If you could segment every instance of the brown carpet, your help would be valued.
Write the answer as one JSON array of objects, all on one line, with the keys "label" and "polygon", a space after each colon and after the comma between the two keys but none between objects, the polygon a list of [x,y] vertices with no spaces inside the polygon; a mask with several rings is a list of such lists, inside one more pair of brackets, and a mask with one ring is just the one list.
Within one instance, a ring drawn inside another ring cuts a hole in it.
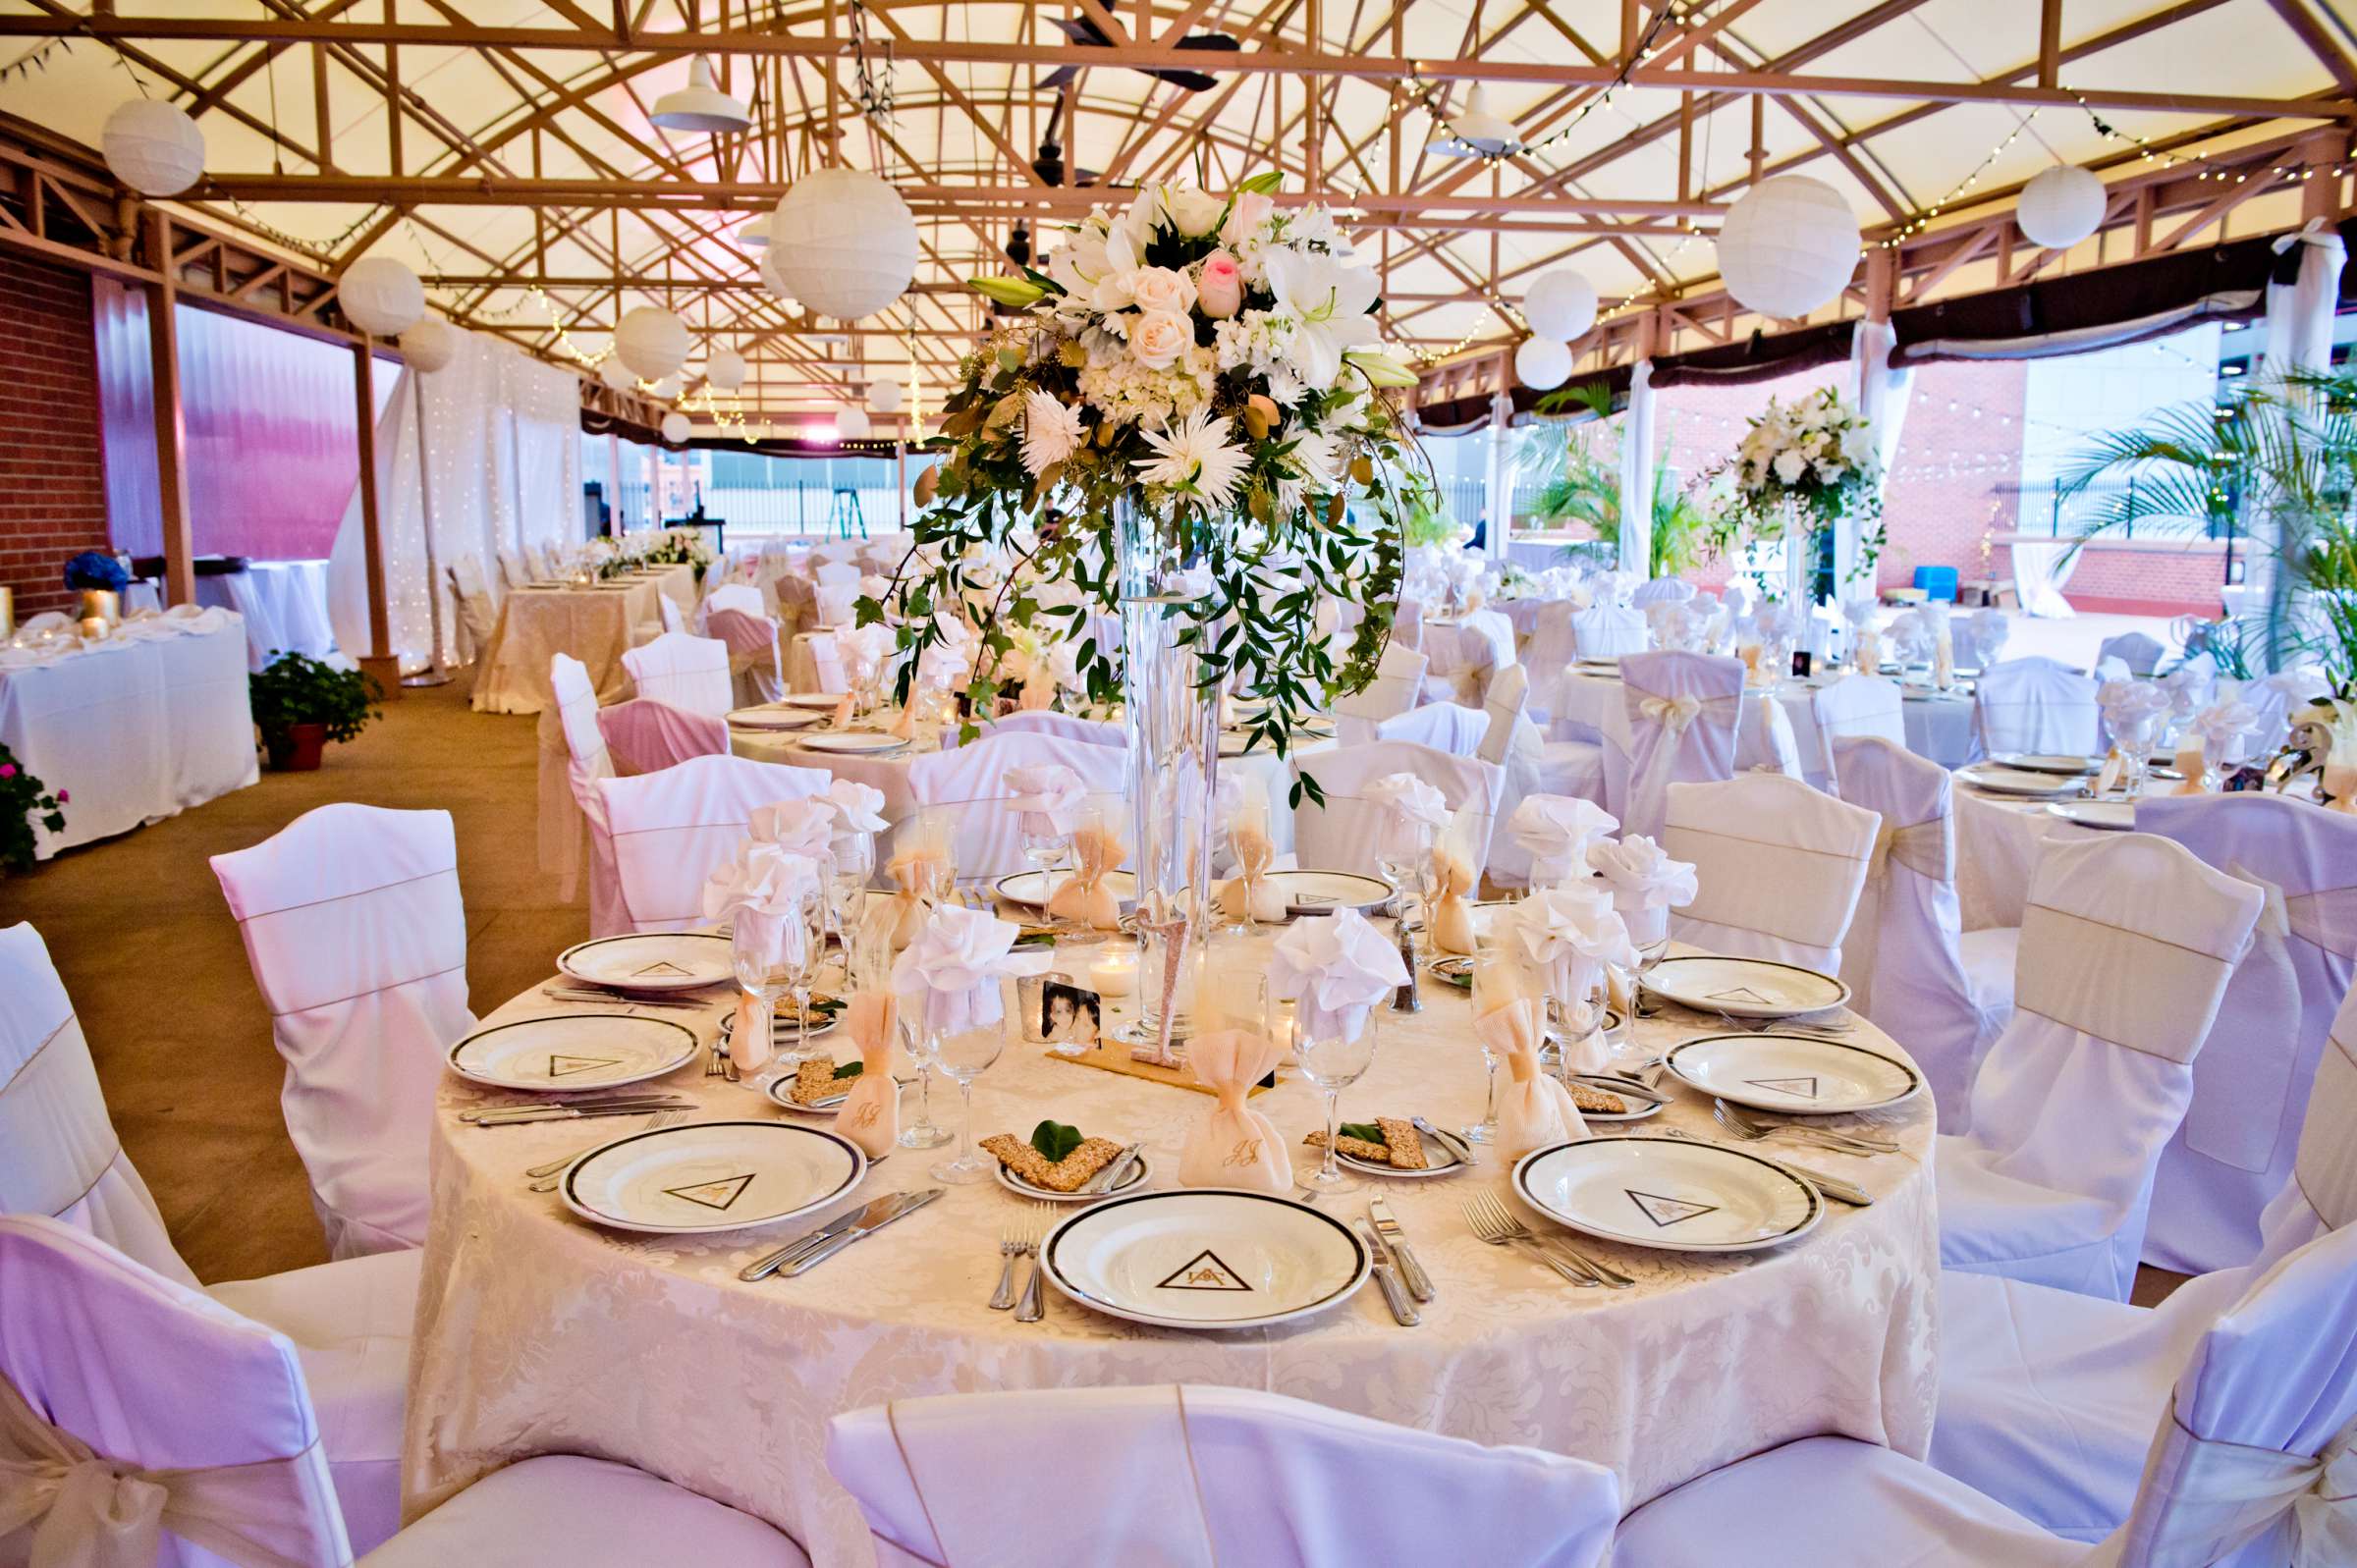
[{"label": "brown carpet", "polygon": [[27,875],[0,880],[0,926],[30,920],[45,939],[79,1011],[122,1142],[156,1196],[176,1244],[199,1277],[209,1281],[252,1276],[323,1261],[326,1252],[302,1168],[285,1132],[278,1097],[282,1074],[265,1011],[207,856],[259,842],[310,808],[337,801],[450,810],[455,820],[468,941],[470,998],[481,1012],[544,977],[556,951],[587,935],[585,904],[560,905],[555,882],[536,869],[535,721],[469,712],[463,681],[437,689],[405,691],[357,741],[329,748],[324,768],[313,774],[263,774],[260,784],[132,834],[66,852]]}]

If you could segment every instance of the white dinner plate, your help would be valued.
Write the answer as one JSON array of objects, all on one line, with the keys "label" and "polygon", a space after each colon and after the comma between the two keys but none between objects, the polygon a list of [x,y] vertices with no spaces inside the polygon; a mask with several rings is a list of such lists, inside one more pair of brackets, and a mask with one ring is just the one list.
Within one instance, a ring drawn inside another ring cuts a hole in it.
[{"label": "white dinner plate", "polygon": [[1045,1202],[1064,1204],[1086,1204],[1128,1193],[1149,1175],[1149,1159],[1141,1152],[1112,1193],[1063,1192],[1031,1184],[1003,1163],[996,1165],[997,1179],[1002,1186],[1018,1196]]},{"label": "white dinner plate", "polygon": [[594,985],[632,991],[663,992],[693,989],[733,981],[734,974],[729,938],[699,933],[645,933],[589,940],[566,950],[557,959],[560,972]]},{"label": "white dinner plate", "polygon": [[[1420,1135],[1427,1162],[1423,1169],[1404,1169],[1382,1162],[1366,1161],[1338,1150],[1336,1159],[1339,1164],[1355,1172],[1373,1177],[1408,1180],[1430,1179],[1454,1174],[1468,1168],[1446,1144],[1434,1138]],[[1310,1153],[1312,1160],[1323,1161],[1322,1151],[1312,1149]]]},{"label": "white dinner plate", "polygon": [[2082,786],[2082,779],[1980,764],[1957,769],[1954,776],[1958,781],[1990,793],[2028,797],[2049,797],[2077,792]]},{"label": "white dinner plate", "polygon": [[1162,1326],[1219,1331],[1265,1326],[1324,1310],[1350,1296],[1367,1277],[1371,1261],[1366,1248],[1345,1222],[1318,1211],[1271,1194],[1218,1189],[1178,1189],[1114,1197],[1077,1211],[1050,1231],[1040,1250],[1040,1266],[1050,1283],[1074,1302],[1118,1318]]},{"label": "white dinner plate", "polygon": [[801,749],[828,754],[870,755],[897,751],[906,748],[911,742],[899,736],[877,731],[847,731],[806,735],[795,742]]},{"label": "white dinner plate", "polygon": [[[792,1048],[795,1039],[795,1026],[793,1020],[777,1016],[773,1011],[772,1016],[773,1026],[772,1030],[773,1050],[787,1050]],[[834,1030],[840,1025],[841,1012],[839,1008],[835,1014],[818,1016],[808,1025],[807,1038],[814,1040]],[[733,1038],[735,1014],[733,1010],[721,1018],[720,1031],[723,1040]]]},{"label": "white dinner plate", "polygon": [[846,694],[814,692],[810,693],[791,693],[780,699],[777,706],[798,709],[831,712],[838,708]]},{"label": "white dinner plate", "polygon": [[663,1075],[692,1060],[699,1051],[696,1033],[671,1020],[621,1014],[568,1014],[523,1019],[479,1030],[451,1047],[446,1060],[454,1072],[474,1082],[510,1089],[564,1093],[637,1083]]},{"label": "white dinner plate", "polygon": [[1805,1234],[1823,1218],[1824,1199],[1812,1185],[1772,1160],[1726,1146],[1638,1134],[1571,1142],[1536,1150],[1516,1163],[1511,1178],[1517,1195],[1539,1213],[1585,1235],[1660,1250],[1694,1253],[1727,1253],[1780,1245]]},{"label": "white dinner plate", "polygon": [[[816,1106],[804,1105],[791,1099],[787,1092],[795,1082],[795,1069],[784,1069],[762,1088],[765,1098],[781,1108],[796,1114],[831,1118],[840,1113],[843,1102],[839,1100]],[[857,1075],[842,1082],[843,1094],[848,1097],[850,1087],[858,1081]]]},{"label": "white dinner plate", "polygon": [[2133,831],[2135,826],[2135,802],[2123,800],[2072,800],[2049,802],[2045,809],[2051,815],[2084,828],[2120,832]]},{"label": "white dinner plate", "polygon": [[791,730],[803,729],[823,722],[825,714],[805,708],[790,707],[778,704],[765,704],[732,711],[727,716],[727,724],[737,728],[769,730]]},{"label": "white dinner plate", "polygon": [[2019,753],[2001,753],[1989,759],[1997,767],[2037,774],[2052,775],[2075,779],[2100,773],[2104,758],[2064,754]]},{"label": "white dinner plate", "polygon": [[[994,886],[995,894],[1011,903],[1029,908],[1043,907],[1052,888],[1060,889],[1071,876],[1070,870],[1060,869],[1053,874],[1053,882],[1048,881],[1050,874],[1034,871],[1015,874],[1000,879]],[[1118,902],[1124,905],[1132,903],[1135,897],[1135,877],[1131,871],[1116,870],[1106,876],[1105,885],[1114,894]]]},{"label": "white dinner plate", "polygon": [[[1587,1123],[1617,1125],[1644,1120],[1660,1113],[1667,1101],[1648,1101],[1633,1092],[1621,1097],[1630,1109],[1617,1114],[1581,1110],[1582,1121]],[[1617,1026],[1617,1015],[1607,1011],[1607,1037],[1612,1038]],[[1601,1092],[1616,1093],[1620,1092],[1608,1085],[1590,1085]]]},{"label": "white dinner plate", "polygon": [[564,1172],[559,1189],[568,1207],[585,1218],[616,1228],[655,1233],[687,1234],[740,1229],[791,1220],[832,1201],[859,1184],[868,1162],[856,1144],[829,1130],[789,1122],[731,1120],[688,1123],[628,1135],[580,1157]]},{"label": "white dinner plate", "polygon": [[1295,914],[1322,914],[1345,907],[1372,914],[1392,897],[1390,888],[1378,879],[1344,872],[1305,869],[1270,872],[1267,880],[1283,892],[1288,912]]},{"label": "white dinner plate", "polygon": [[1701,1092],[1746,1107],[1786,1114],[1831,1114],[1869,1110],[1904,1102],[1922,1089],[1922,1076],[1910,1064],[1865,1048],[1835,1041],[1770,1032],[1699,1037],[1677,1046],[1665,1057],[1670,1073]]},{"label": "white dinner plate", "polygon": [[1779,1018],[1819,1011],[1847,1003],[1851,990],[1836,978],[1810,969],[1769,960],[1713,955],[1666,956],[1639,976],[1644,989],[1672,1002],[1696,1010],[1749,1018]]}]

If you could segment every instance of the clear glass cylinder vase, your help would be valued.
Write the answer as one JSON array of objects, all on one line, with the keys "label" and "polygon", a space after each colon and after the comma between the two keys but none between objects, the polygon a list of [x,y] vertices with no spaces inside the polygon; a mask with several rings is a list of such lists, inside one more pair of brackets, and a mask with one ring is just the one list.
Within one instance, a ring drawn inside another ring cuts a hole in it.
[{"label": "clear glass cylinder vase", "polygon": [[[1209,930],[1210,834],[1218,765],[1218,687],[1201,685],[1198,652],[1204,592],[1187,574],[1197,562],[1180,528],[1125,503],[1116,513],[1116,569],[1123,628],[1124,719],[1131,771],[1132,866],[1137,882],[1136,924],[1140,946],[1139,1036],[1159,1046],[1185,1037],[1187,998],[1171,980],[1190,972]],[[1163,1002],[1167,993],[1175,999],[1169,1028],[1164,1029]]]}]

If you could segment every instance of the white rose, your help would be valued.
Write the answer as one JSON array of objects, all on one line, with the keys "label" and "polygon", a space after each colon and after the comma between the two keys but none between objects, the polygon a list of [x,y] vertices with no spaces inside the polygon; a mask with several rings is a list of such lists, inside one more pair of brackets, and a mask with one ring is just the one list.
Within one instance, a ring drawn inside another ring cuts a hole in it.
[{"label": "white rose", "polygon": [[1165,187],[1161,193],[1163,208],[1171,224],[1182,235],[1192,238],[1208,235],[1219,225],[1229,206],[1224,198],[1193,188]]},{"label": "white rose", "polygon": [[1183,314],[1192,308],[1198,296],[1196,286],[1185,272],[1162,267],[1144,267],[1131,272],[1124,281],[1128,297],[1140,310]]},{"label": "white rose", "polygon": [[1132,327],[1129,337],[1130,351],[1138,362],[1150,369],[1160,370],[1171,366],[1193,343],[1192,328],[1184,317],[1166,311],[1153,311],[1142,315]]},{"label": "white rose", "polygon": [[1798,484],[1808,469],[1808,460],[1799,451],[1787,450],[1776,459],[1773,465],[1778,478],[1786,485]]}]

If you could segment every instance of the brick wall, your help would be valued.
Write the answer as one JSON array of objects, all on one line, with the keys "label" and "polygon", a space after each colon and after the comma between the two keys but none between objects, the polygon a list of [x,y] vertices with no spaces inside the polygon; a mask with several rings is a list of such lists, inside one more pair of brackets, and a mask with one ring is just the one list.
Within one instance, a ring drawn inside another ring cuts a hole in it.
[{"label": "brick wall", "polygon": [[82,550],[109,548],[103,473],[89,280],[81,270],[52,266],[0,250],[0,581],[14,590],[18,618],[72,605],[73,596],[60,579],[64,562]]}]

